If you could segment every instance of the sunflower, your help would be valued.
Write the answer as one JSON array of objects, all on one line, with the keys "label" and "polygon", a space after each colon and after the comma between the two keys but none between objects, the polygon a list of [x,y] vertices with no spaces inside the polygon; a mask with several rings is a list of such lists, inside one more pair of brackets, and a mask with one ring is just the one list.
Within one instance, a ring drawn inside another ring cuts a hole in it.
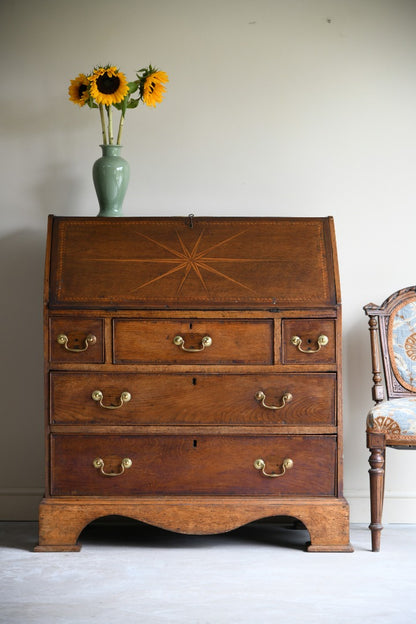
[{"label": "sunflower", "polygon": [[156,107],[156,103],[160,103],[163,99],[163,95],[166,90],[163,84],[169,80],[166,72],[154,70],[150,67],[141,77],[140,88],[141,97],[144,103],[148,106]]},{"label": "sunflower", "polygon": [[[169,81],[167,73],[149,65],[137,71],[135,81],[128,82],[125,74],[119,71],[118,67],[108,64],[104,66],[98,65],[88,75],[80,74],[72,81],[68,90],[69,99],[80,106],[87,104],[89,108],[99,109],[101,125],[102,145],[114,144],[113,123],[113,106],[120,114],[116,144],[120,145],[122,131],[124,126],[124,122],[127,109],[137,108],[141,102],[149,106],[154,107],[162,101],[166,90],[164,83]],[[136,92],[139,97],[132,97]]]},{"label": "sunflower", "polygon": [[88,78],[85,74],[81,73],[73,80],[71,80],[71,83],[68,89],[69,99],[80,106],[84,106],[88,100],[89,96],[89,86],[90,84]]},{"label": "sunflower", "polygon": [[114,66],[109,66],[105,67],[100,67],[94,70],[93,74],[89,77],[90,85],[90,93],[98,105],[101,104],[108,106],[119,103],[125,98],[129,91],[127,80],[125,75]]}]

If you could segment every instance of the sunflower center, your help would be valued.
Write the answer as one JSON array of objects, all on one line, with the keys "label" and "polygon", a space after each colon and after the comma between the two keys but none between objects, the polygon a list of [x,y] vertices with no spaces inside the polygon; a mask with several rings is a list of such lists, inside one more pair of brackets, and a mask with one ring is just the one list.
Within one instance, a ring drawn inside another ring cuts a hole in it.
[{"label": "sunflower center", "polygon": [[96,83],[99,92],[106,94],[112,94],[116,92],[120,85],[120,79],[116,76],[109,76],[106,72],[97,78]]},{"label": "sunflower center", "polygon": [[149,90],[150,94],[152,94],[154,90],[156,85],[155,84],[154,82],[151,82],[149,86]]},{"label": "sunflower center", "polygon": [[79,84],[78,93],[79,99],[81,99],[85,92],[88,88],[85,84],[81,84],[80,86]]}]

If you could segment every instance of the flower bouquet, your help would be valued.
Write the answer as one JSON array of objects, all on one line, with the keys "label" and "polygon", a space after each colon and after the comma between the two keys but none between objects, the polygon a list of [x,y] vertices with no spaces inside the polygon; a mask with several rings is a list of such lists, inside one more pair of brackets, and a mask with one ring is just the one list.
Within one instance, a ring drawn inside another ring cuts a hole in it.
[{"label": "flower bouquet", "polygon": [[[152,107],[161,102],[166,89],[164,83],[168,82],[168,75],[150,65],[136,72],[136,80],[128,82],[124,73],[114,66],[107,65],[97,67],[88,75],[81,73],[71,82],[68,91],[70,101],[82,107],[86,105],[90,108],[95,108],[99,110],[101,123],[102,141],[101,147],[103,152],[102,157],[94,163],[93,172],[93,179],[100,206],[99,216],[121,216],[121,207],[127,187],[129,176],[129,165],[119,154],[121,147],[121,138],[127,109],[137,108],[140,102]],[[113,107],[120,112],[116,142],[114,142],[113,123]]]},{"label": "flower bouquet", "polygon": [[[120,145],[121,136],[126,112],[128,108],[136,108],[141,101],[148,106],[154,107],[161,102],[165,91],[164,83],[168,82],[168,75],[164,72],[150,66],[140,70],[136,73],[137,79],[129,83],[124,73],[120,72],[118,67],[108,65],[103,67],[96,67],[91,74],[87,75],[80,73],[71,83],[68,90],[69,100],[81,106],[87,105],[91,108],[99,108],[100,113],[103,144],[113,144],[112,106],[121,111],[116,144]],[[131,97],[138,92],[138,97]]]}]

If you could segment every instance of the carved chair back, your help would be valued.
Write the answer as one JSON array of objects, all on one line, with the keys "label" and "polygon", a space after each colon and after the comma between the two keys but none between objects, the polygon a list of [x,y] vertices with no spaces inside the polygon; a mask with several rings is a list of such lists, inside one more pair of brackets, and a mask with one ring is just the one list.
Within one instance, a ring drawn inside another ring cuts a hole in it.
[{"label": "carved chair back", "polygon": [[387,399],[412,396],[416,395],[416,285],[398,291],[391,295],[379,307],[371,303],[364,307],[366,314],[370,317],[369,324],[370,329],[373,371],[373,399],[378,403],[384,399],[383,385],[381,375],[379,345],[381,350]]}]

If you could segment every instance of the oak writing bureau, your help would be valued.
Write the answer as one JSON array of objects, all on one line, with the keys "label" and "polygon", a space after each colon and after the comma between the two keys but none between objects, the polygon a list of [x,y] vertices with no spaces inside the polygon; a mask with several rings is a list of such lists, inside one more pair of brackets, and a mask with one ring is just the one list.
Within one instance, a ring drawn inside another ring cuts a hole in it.
[{"label": "oak writing bureau", "polygon": [[350,551],[348,506],[342,494],[341,325],[340,289],[332,218],[75,218],[50,216],[49,220],[45,280],[46,492],[40,506],[39,551],[79,550],[78,535],[87,524],[102,516],[118,514],[176,532],[192,534],[221,533],[258,519],[282,515],[299,519],[310,532],[309,551]]}]

